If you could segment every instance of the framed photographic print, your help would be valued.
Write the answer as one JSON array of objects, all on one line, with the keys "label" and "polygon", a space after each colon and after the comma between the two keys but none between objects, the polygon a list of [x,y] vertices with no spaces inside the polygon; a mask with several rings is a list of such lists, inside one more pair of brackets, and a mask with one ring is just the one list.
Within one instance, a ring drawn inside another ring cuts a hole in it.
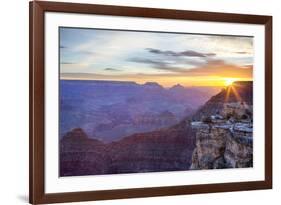
[{"label": "framed photographic print", "polygon": [[30,202],[35,204],[174,195],[262,189],[270,189],[272,185],[272,16],[267,16],[146,8],[34,1],[30,3]]}]

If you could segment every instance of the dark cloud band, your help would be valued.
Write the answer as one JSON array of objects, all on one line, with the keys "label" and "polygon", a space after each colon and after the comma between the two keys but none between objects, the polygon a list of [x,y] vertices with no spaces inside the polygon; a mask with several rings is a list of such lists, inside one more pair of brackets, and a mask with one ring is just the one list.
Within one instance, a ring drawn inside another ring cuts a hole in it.
[{"label": "dark cloud band", "polygon": [[167,50],[164,51],[162,50],[151,48],[146,48],[150,53],[162,55],[178,57],[182,56],[191,57],[200,57],[204,58],[205,57],[209,57],[216,56],[216,54],[214,53],[203,53],[195,51],[189,50],[184,51],[180,52],[178,52]]},{"label": "dark cloud band", "polygon": [[117,72],[121,71],[121,70],[113,68],[106,68],[103,70],[108,71],[112,71]]}]

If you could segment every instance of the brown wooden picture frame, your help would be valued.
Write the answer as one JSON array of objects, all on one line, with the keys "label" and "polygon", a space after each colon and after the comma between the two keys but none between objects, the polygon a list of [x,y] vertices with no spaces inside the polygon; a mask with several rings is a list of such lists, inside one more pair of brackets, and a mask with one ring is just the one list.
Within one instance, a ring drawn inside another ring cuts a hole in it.
[{"label": "brown wooden picture frame", "polygon": [[[263,189],[268,189],[272,188],[272,17],[268,16],[222,13],[191,11],[160,9],[112,6],[85,4],[68,3],[48,2],[34,1],[29,4],[30,14],[30,34],[29,36],[30,48],[30,121],[29,158],[30,162],[29,169],[29,181],[30,185],[29,196],[30,203],[35,204],[82,201],[129,198],[190,194],[220,192]],[[62,12],[84,14],[95,14],[117,16],[170,19],[193,20],[200,21],[219,22],[238,23],[257,24],[265,26],[265,113],[265,180],[260,181],[209,184],[143,188],[96,191],[61,193],[46,194],[44,188],[44,132],[45,128],[44,123],[44,101],[45,97],[44,86],[44,16],[45,12]]]}]

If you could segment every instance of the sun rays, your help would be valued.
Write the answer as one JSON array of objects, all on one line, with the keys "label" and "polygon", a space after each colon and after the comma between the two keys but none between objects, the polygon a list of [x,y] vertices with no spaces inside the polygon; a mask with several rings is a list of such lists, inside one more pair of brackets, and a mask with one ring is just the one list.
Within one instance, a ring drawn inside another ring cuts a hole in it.
[{"label": "sun rays", "polygon": [[235,99],[238,101],[242,102],[243,100],[237,90],[236,87],[237,86],[239,85],[235,85],[234,81],[232,81],[228,86],[226,89],[225,102],[228,102],[229,100],[230,95],[234,95]]}]

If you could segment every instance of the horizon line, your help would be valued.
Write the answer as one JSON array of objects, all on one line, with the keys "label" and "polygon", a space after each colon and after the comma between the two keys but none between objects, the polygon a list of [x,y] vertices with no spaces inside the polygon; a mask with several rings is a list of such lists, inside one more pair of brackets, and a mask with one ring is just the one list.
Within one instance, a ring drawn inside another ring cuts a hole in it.
[{"label": "horizon line", "polygon": [[[135,81],[123,80],[107,80],[99,79],[75,78],[59,78],[59,80],[72,81],[91,81],[106,82],[110,82],[127,83],[133,83],[137,85],[144,85],[148,83],[155,83],[165,88],[171,88],[178,85],[186,88],[187,87],[226,87],[228,86],[220,85],[191,85],[187,86],[183,85],[180,83],[176,83],[171,86],[166,86],[158,82],[154,81],[147,81],[143,83],[139,83]],[[232,83],[243,82],[253,82],[253,80],[237,80]]]}]

